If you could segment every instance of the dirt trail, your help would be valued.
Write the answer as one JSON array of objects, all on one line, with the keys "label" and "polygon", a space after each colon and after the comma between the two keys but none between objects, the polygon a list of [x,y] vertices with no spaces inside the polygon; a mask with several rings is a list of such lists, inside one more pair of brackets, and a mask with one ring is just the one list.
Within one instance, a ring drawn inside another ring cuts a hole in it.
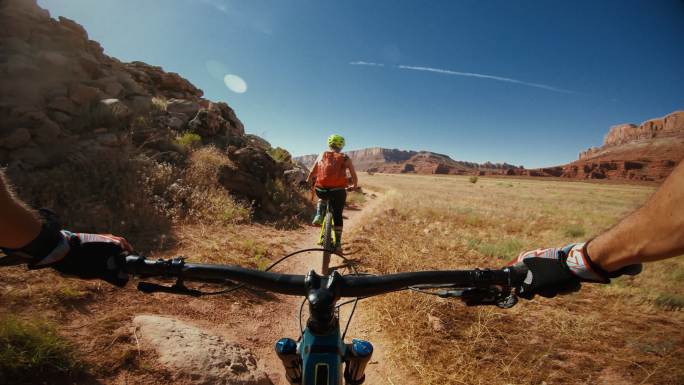
[{"label": "dirt trail", "polygon": [[[239,302],[234,303],[235,313],[227,322],[230,327],[226,330],[226,325],[217,325],[215,332],[225,335],[249,348],[259,359],[269,377],[277,385],[288,385],[283,373],[282,366],[274,351],[274,345],[278,338],[287,337],[297,339],[299,326],[298,313],[303,298],[289,296],[275,295],[275,300],[266,302],[258,306],[246,309],[239,306]],[[320,273],[321,253],[307,253],[290,258],[276,267],[274,271],[304,274],[312,269]],[[361,210],[345,209],[345,232],[347,236],[352,229],[362,224],[365,218],[379,208],[383,200],[383,196],[369,192],[367,201]],[[291,244],[287,248],[287,252],[315,247],[320,233],[320,227],[311,227],[293,236]],[[387,369],[382,365],[381,347],[372,341],[376,347],[372,363],[369,367],[366,384],[390,383],[381,379],[386,378]],[[359,331],[358,325],[361,318],[358,309],[348,335],[363,339],[364,335],[354,334]],[[332,267],[342,261],[334,257],[331,262]],[[348,309],[344,309],[342,321],[345,322]]]}]

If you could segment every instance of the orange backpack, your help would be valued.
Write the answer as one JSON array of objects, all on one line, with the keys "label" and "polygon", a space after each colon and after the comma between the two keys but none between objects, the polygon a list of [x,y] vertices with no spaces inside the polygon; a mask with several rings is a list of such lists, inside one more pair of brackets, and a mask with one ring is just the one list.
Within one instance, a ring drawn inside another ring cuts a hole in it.
[{"label": "orange backpack", "polygon": [[320,159],[317,164],[316,185],[317,187],[328,188],[345,188],[347,185],[347,180],[345,164],[346,162],[347,156],[341,153],[331,151],[327,151],[322,154]]}]

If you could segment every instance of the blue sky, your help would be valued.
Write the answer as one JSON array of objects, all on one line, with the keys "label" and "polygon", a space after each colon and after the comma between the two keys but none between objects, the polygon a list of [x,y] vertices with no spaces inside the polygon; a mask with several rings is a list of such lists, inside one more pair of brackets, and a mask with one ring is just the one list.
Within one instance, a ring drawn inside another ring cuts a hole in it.
[{"label": "blue sky", "polygon": [[[447,153],[457,160],[506,162],[533,167],[562,164],[576,159],[578,151],[600,143],[610,125],[628,122],[638,123],[684,107],[684,2],[679,0],[631,1],[435,1],[199,0],[102,0],[38,0],[54,16],[68,16],[86,27],[91,38],[100,42],[108,54],[125,61],[140,60],[180,74],[205,91],[206,98],[229,102],[250,133],[255,133],[297,155],[321,151],[329,134],[335,132],[347,137],[348,150],[376,146]],[[226,74],[236,75],[229,84],[236,92],[223,82]]]}]

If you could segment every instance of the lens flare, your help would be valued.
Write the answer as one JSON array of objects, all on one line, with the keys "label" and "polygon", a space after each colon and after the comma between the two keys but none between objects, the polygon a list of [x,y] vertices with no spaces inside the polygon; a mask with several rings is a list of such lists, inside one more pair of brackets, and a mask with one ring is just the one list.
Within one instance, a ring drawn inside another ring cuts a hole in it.
[{"label": "lens flare", "polygon": [[240,77],[236,75],[232,74],[228,74],[224,76],[224,82],[227,87],[232,91],[236,93],[243,93],[247,91],[247,85],[245,81]]}]

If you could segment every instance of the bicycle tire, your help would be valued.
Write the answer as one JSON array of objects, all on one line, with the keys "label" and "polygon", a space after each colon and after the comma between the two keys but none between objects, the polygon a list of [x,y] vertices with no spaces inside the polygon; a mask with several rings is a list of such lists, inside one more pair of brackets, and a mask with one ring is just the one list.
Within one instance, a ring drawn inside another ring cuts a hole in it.
[{"label": "bicycle tire", "polygon": [[331,252],[334,248],[333,243],[333,238],[332,234],[333,228],[333,224],[332,213],[328,211],[325,217],[323,227],[323,255],[321,271],[322,275],[329,275],[329,269],[331,256]]}]

